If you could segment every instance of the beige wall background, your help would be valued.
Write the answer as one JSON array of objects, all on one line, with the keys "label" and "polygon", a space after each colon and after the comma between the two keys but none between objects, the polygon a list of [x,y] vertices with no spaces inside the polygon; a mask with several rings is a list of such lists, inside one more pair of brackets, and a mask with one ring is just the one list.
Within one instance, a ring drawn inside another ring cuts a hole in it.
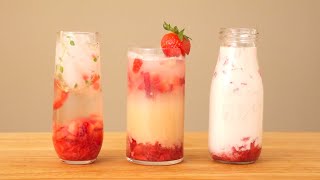
[{"label": "beige wall background", "polygon": [[320,125],[320,26],[320,1],[314,0],[287,1],[281,0],[233,0],[213,1],[207,0],[160,0],[156,1],[142,0],[129,1],[125,0],[100,1],[96,0],[0,0],[0,75],[1,79],[0,108],[0,132],[15,131],[50,131],[51,125],[53,90],[53,75],[56,32],[61,30],[72,31],[97,31],[101,33],[104,106],[105,126],[106,130],[125,131],[126,121],[126,52],[128,46],[133,45],[158,47],[163,33],[162,24],[164,20],[185,28],[188,35],[193,38],[191,53],[187,60],[185,128],[188,131],[206,131],[208,126],[209,92],[211,79],[218,54],[219,43],[218,34],[220,27],[257,27],[260,33],[259,46],[259,60],[263,76],[265,93],[264,128],[268,131],[320,131]]}]

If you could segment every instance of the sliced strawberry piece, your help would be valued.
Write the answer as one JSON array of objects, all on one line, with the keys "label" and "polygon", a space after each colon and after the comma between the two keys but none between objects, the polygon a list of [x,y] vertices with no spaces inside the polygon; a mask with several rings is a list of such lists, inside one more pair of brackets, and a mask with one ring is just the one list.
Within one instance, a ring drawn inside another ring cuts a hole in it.
[{"label": "sliced strawberry piece", "polygon": [[94,74],[91,76],[91,80],[92,84],[93,84],[100,80],[100,75],[98,74]]},{"label": "sliced strawberry piece", "polygon": [[144,83],[145,87],[146,96],[152,98],[153,96],[152,90],[151,87],[150,74],[151,73],[147,72],[143,74],[144,79]]},{"label": "sliced strawberry piece", "polygon": [[158,84],[157,85],[156,87],[159,92],[164,93],[169,92],[173,90],[173,85],[166,82],[162,82]]},{"label": "sliced strawberry piece", "polygon": [[141,59],[135,58],[137,59],[134,59],[132,71],[135,73],[138,73],[139,72],[141,67],[143,63]]},{"label": "sliced strawberry piece", "polygon": [[68,96],[68,92],[66,92],[60,89],[61,86],[58,80],[54,80],[54,85],[55,97],[53,105],[53,109],[56,110],[63,106],[64,102],[67,100]]}]

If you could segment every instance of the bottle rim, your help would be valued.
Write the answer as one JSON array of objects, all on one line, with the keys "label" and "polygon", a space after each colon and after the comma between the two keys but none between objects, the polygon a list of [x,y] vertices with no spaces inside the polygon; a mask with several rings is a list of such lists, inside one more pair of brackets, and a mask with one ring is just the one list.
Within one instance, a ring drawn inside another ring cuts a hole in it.
[{"label": "bottle rim", "polygon": [[220,32],[219,32],[221,40],[239,42],[244,42],[255,41],[258,37],[259,33],[258,33],[257,29],[253,28],[220,28]]}]

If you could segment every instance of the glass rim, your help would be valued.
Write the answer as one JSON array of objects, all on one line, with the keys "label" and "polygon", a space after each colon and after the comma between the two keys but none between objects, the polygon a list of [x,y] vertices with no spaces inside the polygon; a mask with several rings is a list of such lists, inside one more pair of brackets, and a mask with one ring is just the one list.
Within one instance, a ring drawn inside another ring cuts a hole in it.
[{"label": "glass rim", "polygon": [[242,27],[238,28],[232,27],[223,27],[221,28],[220,29],[219,34],[231,33],[235,34],[244,33],[252,35],[258,35],[259,33],[257,29],[255,28],[246,28]]},{"label": "glass rim", "polygon": [[94,31],[96,32],[84,31],[58,31],[55,33],[60,34],[90,34],[99,35],[99,32]]},{"label": "glass rim", "polygon": [[181,49],[179,48],[167,48],[155,47],[157,48],[149,47],[139,47],[131,46],[133,47],[128,47],[128,49],[126,50],[131,51],[137,51],[148,52],[164,50],[169,49],[177,50],[181,51]]},{"label": "glass rim", "polygon": [[186,57],[182,55],[169,57],[171,56],[166,56],[163,50],[175,50],[179,51],[180,54],[181,50],[180,48],[153,48],[133,47],[129,47],[127,51],[129,57],[130,56],[135,56],[144,60],[150,61],[165,60],[172,59],[181,60],[185,60]]}]

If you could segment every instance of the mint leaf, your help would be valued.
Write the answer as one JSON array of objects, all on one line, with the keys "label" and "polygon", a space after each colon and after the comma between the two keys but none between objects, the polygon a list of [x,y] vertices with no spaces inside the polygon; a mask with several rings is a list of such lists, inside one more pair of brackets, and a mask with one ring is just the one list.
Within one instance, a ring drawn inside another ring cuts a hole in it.
[{"label": "mint leaf", "polygon": [[75,44],[73,40],[70,40],[70,44],[71,46],[75,46]]},{"label": "mint leaf", "polygon": [[94,57],[93,60],[95,62],[97,62],[97,57]]},{"label": "mint leaf", "polygon": [[63,65],[62,67],[60,64],[59,69],[62,74],[64,71]]}]

